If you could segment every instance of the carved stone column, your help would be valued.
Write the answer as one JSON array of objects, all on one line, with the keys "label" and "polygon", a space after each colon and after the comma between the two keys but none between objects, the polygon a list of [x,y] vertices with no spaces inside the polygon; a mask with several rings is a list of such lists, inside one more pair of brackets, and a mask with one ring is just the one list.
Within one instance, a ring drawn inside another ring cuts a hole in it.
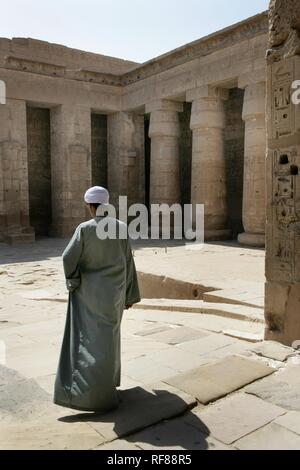
[{"label": "carved stone column", "polygon": [[267,233],[266,274],[267,278],[265,315],[266,321],[266,339],[279,341],[290,346],[296,341],[300,341],[300,105],[293,101],[292,96],[293,92],[292,85],[294,81],[300,79],[300,0],[275,0],[270,3],[270,49],[268,53],[267,115],[268,143],[267,170]]},{"label": "carved stone column", "polygon": [[5,104],[0,104],[0,239],[11,244],[24,243],[30,243],[34,241],[34,230],[30,227],[29,218],[28,170],[27,157],[26,105],[25,101],[9,99],[7,99]]},{"label": "carved stone column", "polygon": [[52,191],[52,226],[50,232],[52,236],[69,237],[73,232],[77,225],[85,221],[88,216],[84,202],[84,194],[86,190],[91,184],[91,113],[89,108],[81,106],[69,105],[63,105],[51,110],[51,169]]},{"label": "carved stone column", "polygon": [[151,204],[166,204],[171,205],[175,203],[180,203],[181,198],[180,191],[180,174],[179,145],[180,127],[178,113],[183,111],[183,106],[181,103],[164,100],[160,100],[151,103],[146,106],[146,113],[151,113],[150,121],[149,136],[151,139],[151,161],[150,184],[150,200]]},{"label": "carved stone column", "polygon": [[243,222],[245,233],[239,235],[238,239],[241,244],[260,247],[265,247],[265,176],[266,142],[265,107],[266,86],[265,82],[248,84],[245,89],[243,112],[243,119],[245,122],[245,141],[244,164],[243,216]]},{"label": "carved stone column", "polygon": [[144,167],[145,163],[144,158],[144,115],[132,112],[119,112],[108,115],[108,187],[110,194],[110,200],[113,205],[118,206],[119,196],[128,196],[128,207],[134,203],[144,203]]},{"label": "carved stone column", "polygon": [[187,92],[187,101],[192,101],[192,105],[191,128],[193,132],[192,167],[192,177],[191,200],[193,205],[198,204],[205,204],[205,240],[222,240],[230,238],[231,232],[228,228],[228,210],[226,196],[226,175],[224,145],[224,137],[225,117],[223,100],[228,99],[228,91],[209,87],[205,87]]}]

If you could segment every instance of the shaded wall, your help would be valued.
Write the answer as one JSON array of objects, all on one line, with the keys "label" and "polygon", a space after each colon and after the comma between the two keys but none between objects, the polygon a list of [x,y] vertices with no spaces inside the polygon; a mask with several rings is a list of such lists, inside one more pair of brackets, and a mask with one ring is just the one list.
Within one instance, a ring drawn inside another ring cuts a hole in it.
[{"label": "shaded wall", "polygon": [[27,108],[27,134],[28,156],[28,170],[29,192],[30,224],[35,230],[36,235],[47,235],[51,224],[51,158],[50,135],[50,109],[30,108]]},{"label": "shaded wall", "polygon": [[92,175],[92,186],[102,186],[107,188],[108,179],[107,176],[107,116],[99,114],[91,114],[91,153]]},{"label": "shaded wall", "polygon": [[184,109],[182,113],[179,113],[180,127],[181,131],[180,140],[180,175],[181,197],[181,204],[190,204],[191,200],[191,180],[192,158],[192,132],[190,128],[191,112],[191,103],[184,103]]},{"label": "shaded wall", "polygon": [[242,216],[243,202],[243,189],[244,167],[244,149],[245,127],[242,118],[244,91],[236,88],[230,90],[229,100],[225,102],[226,126],[224,131],[225,147],[226,170],[227,198],[229,217],[229,226],[233,233],[233,237],[236,238],[237,234],[243,232]]}]

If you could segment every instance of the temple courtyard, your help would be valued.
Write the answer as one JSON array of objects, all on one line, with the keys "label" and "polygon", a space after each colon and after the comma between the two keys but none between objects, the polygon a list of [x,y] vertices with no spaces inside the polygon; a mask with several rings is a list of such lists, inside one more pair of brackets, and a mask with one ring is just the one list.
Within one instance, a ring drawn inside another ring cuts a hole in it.
[{"label": "temple courtyard", "polygon": [[264,250],[240,247],[236,242],[208,243],[199,251],[176,243],[160,243],[142,242],[134,244],[134,254],[139,276],[143,300],[135,308],[124,312],[122,335],[122,385],[120,391],[120,407],[115,411],[102,415],[81,412],[52,405],[53,387],[63,333],[67,304],[67,295],[60,256],[68,240],[42,237],[34,245],[20,246],[0,245],[0,449],[89,449],[104,450],[177,449],[220,450],[251,449],[300,449],[300,357],[295,349],[278,343],[264,341]]}]

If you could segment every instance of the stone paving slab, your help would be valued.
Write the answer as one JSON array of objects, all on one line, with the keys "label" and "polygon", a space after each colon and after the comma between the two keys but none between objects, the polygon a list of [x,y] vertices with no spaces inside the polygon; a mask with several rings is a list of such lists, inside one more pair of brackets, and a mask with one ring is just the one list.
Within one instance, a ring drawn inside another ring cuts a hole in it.
[{"label": "stone paving slab", "polygon": [[289,357],[295,353],[294,349],[283,345],[279,343],[270,341],[266,341],[261,344],[255,346],[250,349],[258,355],[279,361],[283,362],[287,360]]},{"label": "stone paving slab", "polygon": [[138,358],[154,351],[158,351],[166,349],[171,349],[172,347],[165,343],[159,343],[155,341],[151,341],[149,340],[145,341],[144,338],[135,337],[123,338],[121,342],[122,358],[123,362],[132,360]]},{"label": "stone paving slab", "polygon": [[182,414],[190,408],[196,405],[196,400],[189,395],[179,390],[165,384],[159,383],[150,387],[140,387],[120,392],[121,402],[119,408],[114,411],[101,416],[85,414],[70,417],[70,422],[77,421],[85,421],[108,441],[122,437],[133,433],[164,420],[172,418]]},{"label": "stone paving slab", "polygon": [[262,342],[264,339],[264,335],[263,331],[262,331],[258,333],[254,333],[239,331],[237,330],[227,329],[222,332],[224,335],[243,340],[251,343],[255,343]]},{"label": "stone paving slab", "polygon": [[19,351],[8,349],[7,352],[7,366],[18,371],[26,377],[31,378],[37,377],[43,375],[47,375],[55,372],[57,368],[59,357],[59,349],[58,345],[43,345],[39,343],[24,345]]},{"label": "stone paving slab", "polygon": [[286,412],[283,409],[259,399],[245,394],[239,393],[227,398],[204,409],[196,413],[200,420],[207,429],[211,435],[220,441],[228,445],[233,443],[244,436],[260,428]]},{"label": "stone paving slab", "polygon": [[211,292],[207,292],[203,294],[203,300],[207,302],[222,303],[236,304],[262,308],[264,307],[264,287],[263,283],[262,283],[254,288],[234,289],[218,290]]},{"label": "stone paving slab", "polygon": [[152,327],[136,332],[135,335],[143,337],[145,337],[164,332],[172,330],[172,326],[162,325],[160,326]]},{"label": "stone paving slab", "polygon": [[133,321],[141,320],[155,323],[158,322],[162,324],[170,325],[170,323],[179,325],[180,326],[188,326],[194,329],[198,329],[218,333],[222,333],[223,330],[230,329],[253,333],[263,333],[264,329],[264,324],[259,322],[241,320],[223,317],[218,315],[208,314],[203,314],[187,313],[174,311],[154,310],[155,309],[147,310],[137,309],[133,308],[126,313],[126,319]]},{"label": "stone paving slab", "polygon": [[234,444],[235,447],[240,450],[300,450],[300,436],[290,431],[289,430],[274,423],[272,423],[256,431],[241,439]]},{"label": "stone paving slab", "polygon": [[256,396],[262,399],[291,411],[300,411],[300,367],[299,366],[290,366],[271,377],[269,377],[259,382],[253,384],[245,388],[245,392]]},{"label": "stone paving slab", "polygon": [[136,310],[157,310],[181,312],[216,315],[234,319],[259,322],[264,323],[264,318],[263,309],[257,307],[253,307],[242,305],[236,305],[206,302],[199,300],[189,300],[167,299],[143,299],[141,303],[137,304],[135,307]]},{"label": "stone paving slab", "polygon": [[249,351],[249,347],[252,346],[247,342],[246,342],[238,340],[233,343],[229,345],[209,352],[200,356],[203,360],[204,361],[210,362],[215,361],[226,358],[226,357],[236,355],[240,355],[247,356],[251,354]]},{"label": "stone paving slab", "polygon": [[203,432],[203,424],[196,415],[191,412],[189,412],[182,417],[181,417],[155,425],[128,438],[128,442],[135,445],[144,450],[230,450],[230,448],[214,438],[215,437],[209,436],[208,429],[206,433]]},{"label": "stone paving slab", "polygon": [[289,412],[275,420],[275,423],[281,426],[286,428],[294,433],[298,434],[300,437],[300,412],[292,411],[294,412]]},{"label": "stone paving slab", "polygon": [[135,380],[144,384],[150,384],[154,382],[159,381],[171,375],[175,374],[177,370],[174,362],[174,367],[170,367],[158,361],[154,362],[151,357],[147,355],[126,361],[123,361],[122,370],[125,375]]},{"label": "stone paving slab", "polygon": [[93,449],[93,450],[100,451],[110,451],[114,450],[127,451],[139,451],[143,450],[136,445],[126,440],[120,439],[116,439],[116,440],[101,445]]},{"label": "stone paving slab", "polygon": [[203,331],[197,330],[192,329],[188,327],[175,327],[164,331],[151,334],[149,337],[152,341],[157,341],[169,344],[170,345],[175,345],[191,341],[197,339],[205,337],[209,335],[209,333]]},{"label": "stone paving slab", "polygon": [[233,344],[237,341],[233,338],[229,337],[219,334],[211,334],[209,336],[178,345],[177,347],[182,350],[195,354],[197,354],[201,356]]},{"label": "stone paving slab", "polygon": [[179,372],[185,372],[191,369],[196,368],[209,362],[210,362],[210,359],[187,352],[175,347],[173,348],[151,353],[147,356],[152,363],[157,363],[168,367]]},{"label": "stone paving slab", "polygon": [[86,423],[74,423],[70,424],[58,420],[53,417],[44,417],[36,421],[27,421],[21,424],[12,424],[0,428],[0,450],[7,450],[11,449],[16,450],[78,450],[91,449],[104,442],[104,438]]},{"label": "stone paving slab", "polygon": [[184,391],[197,398],[200,403],[207,404],[225,396],[230,393],[239,389],[252,382],[268,375],[272,374],[275,370],[260,362],[240,356],[231,356],[220,361],[208,365],[204,365],[198,368],[185,373],[179,374],[163,381]]}]

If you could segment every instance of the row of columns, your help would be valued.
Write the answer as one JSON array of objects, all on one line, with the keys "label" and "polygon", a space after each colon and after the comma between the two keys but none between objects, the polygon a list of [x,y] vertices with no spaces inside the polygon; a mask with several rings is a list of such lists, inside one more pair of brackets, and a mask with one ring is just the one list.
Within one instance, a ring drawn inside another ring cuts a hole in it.
[{"label": "row of columns", "polygon": [[[192,102],[191,127],[193,136],[192,159],[191,204],[205,204],[205,240],[222,240],[230,238],[230,231],[228,225],[228,211],[226,187],[226,175],[224,141],[224,129],[226,124],[224,106],[224,101],[228,99],[228,90],[206,86],[187,92],[187,101]],[[255,246],[264,246],[265,242],[265,155],[266,141],[265,118],[265,82],[246,85],[243,111],[243,119],[245,124],[244,183],[243,206],[243,222],[245,233],[239,235],[240,244]],[[166,100],[160,100],[147,105],[146,112],[150,114],[151,161],[150,190],[150,199],[153,204],[173,204],[180,202],[180,186],[179,149],[180,128],[178,113],[182,111],[182,103]]]},{"label": "row of columns", "polygon": [[[52,195],[52,225],[50,229],[50,235],[63,237],[71,235],[75,227],[86,218],[86,211],[82,199],[87,187],[91,184],[91,154],[90,109],[84,106],[62,105],[51,109],[51,173]],[[33,242],[35,237],[34,230],[30,225],[28,166],[27,133],[26,102],[22,100],[7,99],[6,105],[0,105],[0,239],[13,244]],[[45,205],[49,203],[45,200]]]},{"label": "row of columns", "polygon": [[[205,204],[205,235],[207,240],[229,239],[229,235],[224,142],[225,114],[224,101],[228,99],[228,91],[208,86],[189,91],[186,100],[192,103],[191,127],[193,135],[191,197],[192,204]],[[83,106],[63,105],[51,109],[51,145],[52,201],[53,215],[51,235],[60,236],[69,236],[76,225],[86,218],[85,209],[82,203],[82,195],[91,182],[91,150],[90,109]],[[0,237],[13,241],[32,241],[34,234],[29,222],[26,116],[26,101],[8,99],[7,104],[0,107]],[[265,82],[246,85],[243,112],[245,124],[245,164],[243,210],[243,221],[245,232],[238,237],[242,244],[264,246],[265,216],[265,183],[264,179],[265,151]],[[183,111],[183,103],[169,100],[157,100],[146,105],[146,112],[150,114],[151,161],[150,198],[152,204],[172,204],[180,202],[180,132],[179,113]],[[143,148],[143,116],[132,113],[116,113],[108,116],[109,166],[110,191],[116,195],[130,193],[136,188],[131,203],[141,198],[142,188],[137,188],[136,181],[143,181],[143,167],[137,168],[137,161],[141,167]]]}]

